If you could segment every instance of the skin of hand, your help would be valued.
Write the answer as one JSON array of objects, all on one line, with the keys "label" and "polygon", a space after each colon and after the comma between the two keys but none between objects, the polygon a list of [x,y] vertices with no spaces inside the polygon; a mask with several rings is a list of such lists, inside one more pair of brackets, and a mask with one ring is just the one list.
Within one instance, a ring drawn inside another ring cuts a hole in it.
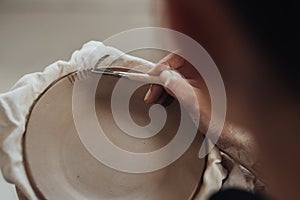
[{"label": "skin of hand", "polygon": [[162,83],[162,85],[153,84],[148,91],[145,96],[145,102],[150,104],[151,103],[160,104],[164,103],[167,99],[169,95],[177,99],[188,111],[193,119],[197,119],[199,116],[199,111],[201,116],[201,120],[199,125],[200,131],[204,132],[206,131],[210,116],[210,101],[207,89],[205,84],[201,76],[197,70],[189,63],[175,53],[171,53],[164,58],[152,69],[147,73],[150,75],[159,76]]},{"label": "skin of hand", "polygon": [[[195,124],[199,124],[198,127],[201,133],[206,133],[210,120],[211,111],[209,93],[201,76],[195,68],[178,55],[175,53],[171,53],[164,58],[152,69],[147,73],[151,75],[159,76],[161,81],[162,85],[152,84],[145,96],[144,102],[149,103],[161,104],[166,101],[169,95],[177,99],[185,108],[189,113]],[[252,172],[257,176],[260,177],[257,169],[259,165],[257,155],[257,148],[254,140],[252,136],[249,132],[242,128],[226,121],[222,133],[218,140],[216,145],[234,159]],[[199,121],[197,117],[201,116]]]}]

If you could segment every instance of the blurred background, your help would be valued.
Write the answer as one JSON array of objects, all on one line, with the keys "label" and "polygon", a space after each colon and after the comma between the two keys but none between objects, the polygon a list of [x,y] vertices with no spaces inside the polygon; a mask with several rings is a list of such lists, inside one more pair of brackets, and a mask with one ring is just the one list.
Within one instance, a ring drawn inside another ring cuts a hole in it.
[{"label": "blurred background", "polygon": [[[157,7],[160,2],[153,0],[81,0],[46,0],[42,1],[36,0],[0,0],[0,94],[10,89],[17,80],[24,75],[32,72],[41,71],[48,65],[58,60],[69,60],[73,51],[80,49],[83,44],[91,40],[96,40],[101,41],[112,35],[128,29],[147,26],[156,26],[161,23]],[[16,196],[14,186],[6,183],[0,172],[0,200],[17,200]]]},{"label": "blurred background", "polygon": [[120,0],[46,0],[42,1],[36,0],[0,0],[0,67],[1,71],[0,78],[0,92],[6,91],[24,74],[41,70],[48,65],[58,60],[68,60],[74,50],[80,49],[83,44],[91,40],[96,40],[101,41],[112,35],[131,28],[157,25],[158,19],[155,7],[157,2],[153,0],[128,0],[124,1]]}]

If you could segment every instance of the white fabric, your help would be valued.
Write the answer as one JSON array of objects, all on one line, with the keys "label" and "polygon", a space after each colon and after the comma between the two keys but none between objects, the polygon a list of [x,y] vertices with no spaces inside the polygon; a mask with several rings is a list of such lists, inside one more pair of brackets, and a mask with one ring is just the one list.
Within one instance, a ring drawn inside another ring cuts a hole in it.
[{"label": "white fabric", "polygon": [[[7,181],[16,185],[24,194],[27,198],[33,200],[37,199],[27,177],[23,163],[22,144],[22,137],[26,128],[26,123],[29,112],[35,101],[47,87],[57,79],[77,70],[91,68],[98,64],[105,65],[114,61],[112,64],[116,66],[134,67],[143,64],[140,70],[146,71],[155,65],[147,61],[124,54],[116,49],[105,46],[100,42],[96,42],[92,41],[84,45],[81,50],[74,52],[69,62],[59,61],[47,67],[44,71],[23,76],[7,93],[0,94],[0,165],[3,176]],[[248,183],[242,173],[235,168],[231,171],[238,175],[228,175],[221,162],[222,158],[219,150],[216,147],[208,156],[208,164],[203,179],[203,183],[199,193],[195,199],[207,199],[210,194],[218,190],[222,187],[223,180],[228,176],[227,185],[232,185],[244,188]],[[102,57],[106,58],[101,62]],[[100,58],[101,63],[97,63]],[[122,56],[116,60],[121,54]]]}]

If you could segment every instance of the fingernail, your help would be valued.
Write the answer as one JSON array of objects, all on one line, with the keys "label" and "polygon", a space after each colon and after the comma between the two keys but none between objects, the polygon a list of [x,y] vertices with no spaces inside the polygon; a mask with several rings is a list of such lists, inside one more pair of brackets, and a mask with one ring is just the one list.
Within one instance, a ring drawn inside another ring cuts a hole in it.
[{"label": "fingernail", "polygon": [[148,99],[151,93],[151,86],[150,88],[147,92],[144,98],[144,100],[147,104],[148,103]]}]

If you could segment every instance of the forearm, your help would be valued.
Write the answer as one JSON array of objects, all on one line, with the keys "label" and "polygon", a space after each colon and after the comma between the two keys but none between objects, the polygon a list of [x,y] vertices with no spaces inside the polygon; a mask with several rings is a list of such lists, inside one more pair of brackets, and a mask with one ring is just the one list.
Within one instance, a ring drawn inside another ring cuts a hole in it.
[{"label": "forearm", "polygon": [[[225,122],[223,129],[216,143],[219,149],[226,153],[231,157],[249,170],[255,175],[260,176],[261,174],[259,168],[259,161],[258,154],[259,152],[257,143],[253,135],[250,131],[240,127],[237,125],[229,122]],[[211,121],[211,109],[210,104],[208,100],[207,94],[203,94],[203,88],[200,93],[198,90],[198,99],[202,100],[194,103],[195,104],[201,101],[201,105],[195,106],[194,104],[194,108],[189,110],[192,118],[195,123],[199,118],[195,117],[200,113],[200,120],[197,124],[199,123],[198,128],[201,133],[206,134],[209,125]],[[212,137],[216,138],[218,133],[209,133]],[[201,108],[199,109],[195,109],[196,108]]]},{"label": "forearm", "polygon": [[256,175],[259,176],[260,173],[258,168],[259,164],[258,153],[258,148],[257,143],[254,138],[252,134],[249,131],[230,123],[225,123],[223,131],[218,140],[216,145],[223,151],[249,170]]},{"label": "forearm", "polygon": [[[259,169],[259,163],[258,152],[259,152],[257,143],[251,132],[236,125],[228,122],[225,122],[223,129],[216,143],[216,145],[219,149],[227,154],[236,161],[252,172],[255,175],[260,176]],[[211,119],[205,109],[202,109],[200,113],[201,115],[200,122],[198,128],[201,133],[206,134]],[[220,133],[210,133],[210,135],[214,137],[214,134],[218,134]],[[195,118],[192,117],[195,123]]]}]

